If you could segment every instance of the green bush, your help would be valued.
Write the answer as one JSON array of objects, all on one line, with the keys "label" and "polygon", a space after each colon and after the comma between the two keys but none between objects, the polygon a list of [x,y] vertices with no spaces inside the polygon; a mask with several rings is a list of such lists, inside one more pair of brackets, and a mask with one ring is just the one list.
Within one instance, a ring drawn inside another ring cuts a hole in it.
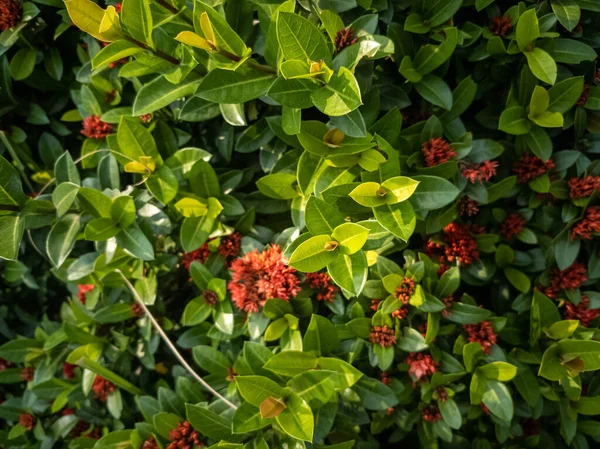
[{"label": "green bush", "polygon": [[593,0],[512,1],[508,0],[135,0],[99,5],[89,0],[39,0],[34,3],[0,0],[0,255],[2,271],[0,318],[1,447],[163,449],[212,447],[225,449],[422,447],[427,448],[591,448],[600,442],[600,333],[600,246],[600,164],[600,70],[595,67],[600,40],[600,3]]}]

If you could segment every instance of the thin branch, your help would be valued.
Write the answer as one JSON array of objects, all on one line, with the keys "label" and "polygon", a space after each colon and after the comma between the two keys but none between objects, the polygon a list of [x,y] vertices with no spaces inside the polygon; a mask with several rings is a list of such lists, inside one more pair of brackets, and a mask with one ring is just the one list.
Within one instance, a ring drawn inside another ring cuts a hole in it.
[{"label": "thin branch", "polygon": [[173,354],[186,370],[207,390],[213,395],[224,402],[228,406],[234,410],[236,410],[237,406],[231,402],[212,387],[199,375],[196,373],[179,352],[154,317],[150,312],[132,284],[118,268],[116,272],[120,274],[123,280],[131,292],[135,300],[150,320],[152,325]]}]

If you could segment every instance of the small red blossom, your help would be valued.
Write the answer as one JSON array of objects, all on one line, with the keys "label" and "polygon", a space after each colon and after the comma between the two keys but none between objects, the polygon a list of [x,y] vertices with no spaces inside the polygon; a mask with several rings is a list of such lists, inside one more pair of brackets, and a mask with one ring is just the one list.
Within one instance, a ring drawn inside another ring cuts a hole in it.
[{"label": "small red blossom", "polygon": [[87,293],[91,292],[95,287],[95,285],[93,284],[79,284],[78,287],[78,291],[77,295],[80,302],[85,305],[86,303],[86,297]]},{"label": "small red blossom", "polygon": [[24,427],[27,431],[31,431],[35,427],[37,420],[32,414],[24,413],[25,414],[20,414],[19,419],[19,424]]},{"label": "small red blossom", "polygon": [[465,217],[471,217],[477,215],[479,212],[479,203],[467,196],[461,198],[459,205],[459,211],[461,216]]},{"label": "small red blossom", "polygon": [[436,404],[430,404],[425,407],[422,411],[422,417],[425,421],[434,422],[440,421],[442,418],[439,408]]},{"label": "small red blossom", "polygon": [[564,290],[571,290],[578,289],[583,283],[587,281],[587,271],[586,267],[583,263],[576,261],[571,266],[564,270],[556,269],[552,270],[549,277],[549,286],[542,289],[543,293],[550,298],[556,298],[559,293]]},{"label": "small red blossom", "polygon": [[143,442],[140,449],[160,449],[158,445],[158,444],[153,436],[151,436]]},{"label": "small red blossom", "polygon": [[510,16],[497,16],[492,18],[492,22],[489,27],[492,34],[496,36],[505,37],[509,34],[513,27],[513,25]]},{"label": "small red blossom", "polygon": [[491,347],[497,342],[497,336],[493,329],[490,321],[484,321],[478,324],[462,325],[467,334],[468,341],[472,343],[478,343],[482,346],[484,353],[489,354],[491,353]]},{"label": "small red blossom", "polygon": [[583,107],[587,102],[589,98],[590,92],[590,86],[586,83],[582,92],[576,104],[579,107]]},{"label": "small red blossom", "polygon": [[313,289],[317,291],[317,301],[323,301],[332,302],[334,298],[335,294],[339,289],[332,281],[330,277],[327,273],[306,273],[306,281],[308,284],[309,288]]},{"label": "small red blossom", "polygon": [[600,176],[587,176],[581,179],[575,178],[569,180],[568,183],[570,190],[570,198],[583,198],[591,196],[594,192],[600,190]]},{"label": "small red blossom", "polygon": [[371,300],[370,309],[373,311],[377,311],[378,307],[382,300],[380,299],[373,299]]},{"label": "small red blossom", "polygon": [[2,358],[0,358],[0,372],[4,371],[13,366],[13,364],[9,361],[6,360]]},{"label": "small red blossom", "polygon": [[212,307],[217,305],[219,301],[219,297],[218,297],[217,293],[211,290],[205,290],[202,295],[204,302],[208,305]]},{"label": "small red blossom", "polygon": [[81,134],[89,138],[95,139],[99,140],[104,138],[113,132],[113,126],[110,124],[102,121],[98,115],[92,115],[85,118],[82,123],[83,123],[82,127]]},{"label": "small red blossom", "polygon": [[441,402],[445,402],[448,400],[449,396],[447,391],[445,387],[441,386],[437,388],[435,392],[437,397],[437,400]]},{"label": "small red blossom", "polygon": [[0,32],[13,28],[21,21],[22,7],[20,3],[14,0],[0,0]]},{"label": "small red blossom", "polygon": [[335,37],[335,46],[337,53],[341,52],[344,48],[348,47],[354,44],[359,40],[356,34],[353,29],[349,28],[343,28],[338,30]]},{"label": "small red blossom", "polygon": [[301,289],[299,280],[296,276],[296,270],[288,266],[278,245],[272,245],[260,253],[256,250],[249,253],[233,261],[230,268],[232,279],[228,284],[228,288],[231,294],[233,301],[239,310],[251,313],[258,312],[268,298],[277,298],[287,301],[291,298],[296,296]]},{"label": "small red blossom", "polygon": [[400,301],[404,304],[408,304],[409,300],[414,293],[415,289],[415,283],[414,279],[408,277],[404,277],[399,285],[394,292],[394,296]]},{"label": "small red blossom", "polygon": [[419,380],[424,377],[433,375],[436,372],[439,365],[433,358],[431,355],[422,353],[410,353],[405,360],[405,362],[409,367],[408,374],[417,380]]},{"label": "small red blossom", "polygon": [[510,240],[522,232],[526,225],[526,221],[521,214],[514,212],[507,216],[507,217],[501,225],[500,233],[505,239]]},{"label": "small red blossom", "polygon": [[[217,251],[226,259],[226,265],[229,267],[232,261],[240,254],[242,235],[238,233],[233,233],[229,235],[221,237],[218,249]],[[182,257],[181,263],[188,271],[192,262],[197,261],[204,264],[211,254],[209,243],[216,239],[209,239],[208,242],[204,243],[199,249],[186,253]]]},{"label": "small red blossom", "polygon": [[70,408],[66,408],[62,410],[61,414],[62,416],[66,416],[75,415],[75,410]]},{"label": "small red blossom", "polygon": [[401,320],[407,317],[409,312],[409,310],[408,305],[403,305],[403,306],[393,312],[392,313],[392,317]]},{"label": "small red blossom", "polygon": [[382,347],[390,347],[396,344],[396,340],[395,333],[394,329],[390,328],[387,326],[373,326],[370,335],[370,341],[374,344],[378,344]]},{"label": "small red blossom", "polygon": [[585,327],[588,327],[591,321],[592,321],[600,316],[600,309],[590,309],[590,298],[582,294],[579,303],[576,305],[570,302],[566,302],[565,309],[564,318],[568,320],[579,320],[580,324]]},{"label": "small red blossom", "polygon": [[526,183],[550,171],[556,167],[555,163],[550,159],[544,162],[543,160],[535,156],[529,155],[523,155],[520,159],[514,162],[513,167],[513,171],[517,176],[518,183]]},{"label": "small red blossom", "polygon": [[573,240],[577,238],[584,240],[591,240],[594,234],[600,233],[600,206],[590,206],[585,212],[584,218],[577,223],[571,230],[571,239]]},{"label": "small red blossom", "polygon": [[432,167],[448,161],[457,156],[456,152],[452,148],[448,142],[442,138],[432,138],[421,145],[421,150],[424,156],[426,167]]},{"label": "small red blossom", "polygon": [[429,257],[437,256],[440,263],[438,274],[440,276],[450,268],[449,263],[456,262],[463,266],[471,264],[479,259],[479,253],[476,240],[472,236],[468,227],[464,225],[456,223],[450,223],[443,230],[442,236],[445,246],[430,240],[425,243],[425,252]]},{"label": "small red blossom", "polygon": [[395,409],[394,407],[390,407],[386,409],[386,412],[387,416],[391,416],[395,413]]},{"label": "small red blossom", "polygon": [[74,378],[75,377],[75,373],[74,371],[77,366],[77,365],[66,362],[64,362],[63,365],[63,374],[65,378],[69,380]]},{"label": "small red blossom", "polygon": [[116,391],[116,386],[111,382],[98,375],[97,375],[93,383],[92,388],[93,393],[94,391],[95,398],[102,402],[106,402],[108,395]]},{"label": "small red blossom", "polygon": [[35,369],[34,367],[26,367],[21,370],[20,375],[21,379],[28,382],[33,380],[34,379]]},{"label": "small red blossom", "polygon": [[490,161],[488,160],[478,164],[472,163],[463,163],[461,167],[461,175],[474,185],[477,182],[482,182],[489,181],[496,173],[496,169],[499,165],[498,162]]},{"label": "small red blossom", "polygon": [[181,261],[181,265],[185,267],[187,271],[190,269],[190,265],[195,261],[202,263],[204,263],[211,253],[206,243],[200,247],[200,248],[190,252],[183,254]]},{"label": "small red blossom", "polygon": [[381,382],[388,386],[392,385],[391,384],[391,380],[390,373],[385,371],[380,374],[380,378]]},{"label": "small red blossom", "polygon": [[200,449],[206,446],[204,443],[200,441],[200,434],[193,429],[189,421],[185,421],[178,424],[177,428],[170,431],[169,436],[170,443],[167,447],[167,449]]},{"label": "small red blossom", "polygon": [[135,317],[139,317],[143,316],[144,312],[142,308],[139,304],[135,303],[134,302],[131,306],[131,310]]},{"label": "small red blossom", "polygon": [[123,3],[119,2],[115,4],[114,7],[117,13],[121,13],[122,9],[122,4]]},{"label": "small red blossom", "polygon": [[451,311],[449,309],[452,305],[457,299],[455,295],[453,294],[452,294],[447,297],[442,299],[443,304],[444,303],[445,307],[446,308],[441,311],[443,317],[448,317],[451,315]]},{"label": "small red blossom", "polygon": [[144,114],[139,116],[140,121],[143,123],[149,123],[152,119],[152,114],[150,113],[146,114]]}]

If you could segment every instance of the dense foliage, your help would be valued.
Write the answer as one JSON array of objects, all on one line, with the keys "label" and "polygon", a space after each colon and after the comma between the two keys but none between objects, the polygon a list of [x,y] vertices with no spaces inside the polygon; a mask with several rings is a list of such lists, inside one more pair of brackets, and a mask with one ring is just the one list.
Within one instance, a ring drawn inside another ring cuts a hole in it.
[{"label": "dense foliage", "polygon": [[484,449],[533,447],[586,449],[600,443],[600,292],[600,201],[600,70],[596,66],[600,37],[600,3],[595,0],[194,0],[136,0],[97,4],[90,0],[0,0],[0,396],[1,448],[222,449],[431,447]]}]

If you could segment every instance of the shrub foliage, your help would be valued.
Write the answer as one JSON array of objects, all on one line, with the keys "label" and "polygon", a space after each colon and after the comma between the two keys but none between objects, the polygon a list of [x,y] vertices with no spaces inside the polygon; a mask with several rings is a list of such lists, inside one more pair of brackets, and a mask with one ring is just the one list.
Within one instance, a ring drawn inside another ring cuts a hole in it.
[{"label": "shrub foliage", "polygon": [[0,373],[2,388],[0,445],[12,448],[228,449],[430,447],[489,449],[496,447],[589,448],[599,443],[600,387],[600,294],[597,287],[600,276],[600,164],[600,69],[595,68],[600,39],[600,4],[594,0],[193,0],[128,0],[102,5],[89,0],[0,0],[0,257],[2,266]]}]

